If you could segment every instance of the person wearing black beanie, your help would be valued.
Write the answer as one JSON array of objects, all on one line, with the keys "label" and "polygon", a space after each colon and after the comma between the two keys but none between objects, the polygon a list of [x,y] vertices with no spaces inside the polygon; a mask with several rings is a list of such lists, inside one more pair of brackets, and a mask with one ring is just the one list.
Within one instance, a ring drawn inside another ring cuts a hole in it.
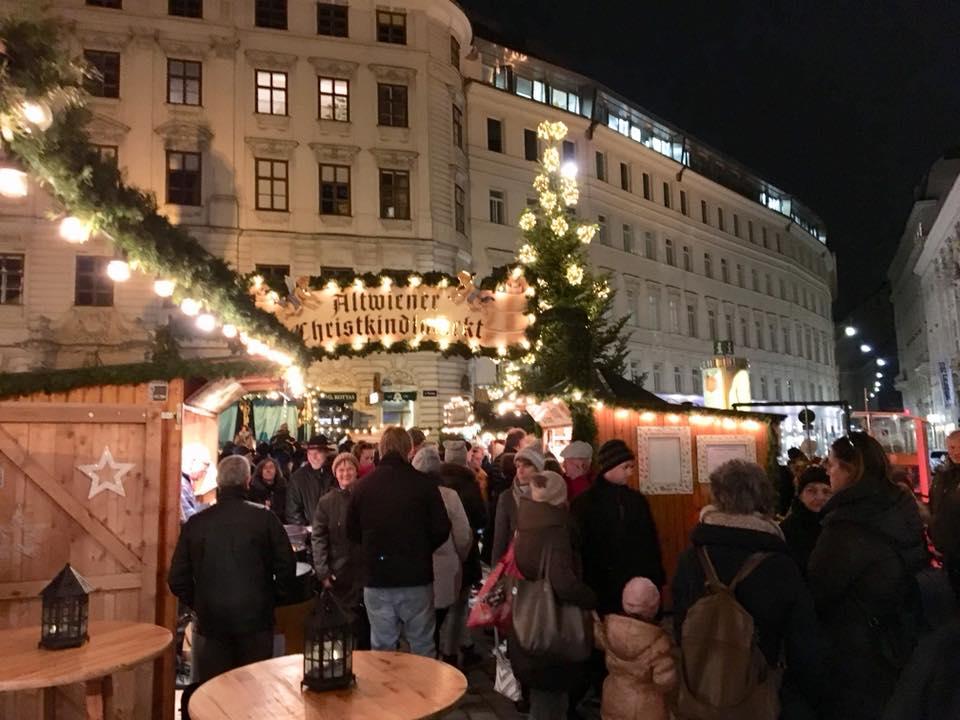
[{"label": "person wearing black beanie", "polygon": [[797,493],[791,504],[789,512],[780,525],[783,534],[791,555],[796,561],[805,576],[807,564],[821,531],[822,509],[832,494],[829,477],[823,467],[818,465],[810,465],[800,475],[797,482]]}]

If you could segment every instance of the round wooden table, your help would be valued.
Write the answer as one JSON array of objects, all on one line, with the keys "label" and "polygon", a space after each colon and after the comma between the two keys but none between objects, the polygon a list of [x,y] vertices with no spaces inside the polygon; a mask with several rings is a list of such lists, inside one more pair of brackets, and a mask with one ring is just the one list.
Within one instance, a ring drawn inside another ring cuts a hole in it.
[{"label": "round wooden table", "polygon": [[112,717],[112,674],[158,657],[171,644],[172,636],[170,630],[151,624],[120,621],[90,622],[89,631],[90,640],[80,647],[61,650],[50,650],[39,648],[40,626],[0,631],[0,692],[43,689],[44,717],[53,717],[53,688],[74,683],[86,682],[86,715],[91,720]]},{"label": "round wooden table", "polygon": [[275,658],[238,668],[214,678],[200,686],[188,702],[192,720],[260,720],[264,718],[283,720],[408,720],[433,716],[450,708],[466,693],[467,681],[464,675],[454,667],[436,660],[405,653],[374,651],[358,651],[353,654],[353,670],[357,680],[355,688],[323,692],[302,691],[303,655],[292,655]]}]

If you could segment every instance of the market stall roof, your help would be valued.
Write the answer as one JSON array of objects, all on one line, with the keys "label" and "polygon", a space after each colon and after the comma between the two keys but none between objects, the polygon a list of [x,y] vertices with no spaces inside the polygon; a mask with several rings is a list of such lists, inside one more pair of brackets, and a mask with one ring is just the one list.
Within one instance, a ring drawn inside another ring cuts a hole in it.
[{"label": "market stall roof", "polygon": [[193,408],[198,408],[212,414],[218,414],[245,395],[255,392],[274,391],[283,391],[283,379],[262,375],[254,375],[249,377],[227,378],[208,382],[187,398],[185,404]]},{"label": "market stall roof", "polygon": [[606,391],[604,399],[613,402],[620,402],[641,405],[652,408],[666,408],[674,406],[653,393],[645,389],[639,384],[621,376],[606,372],[599,369],[596,373],[596,388]]}]

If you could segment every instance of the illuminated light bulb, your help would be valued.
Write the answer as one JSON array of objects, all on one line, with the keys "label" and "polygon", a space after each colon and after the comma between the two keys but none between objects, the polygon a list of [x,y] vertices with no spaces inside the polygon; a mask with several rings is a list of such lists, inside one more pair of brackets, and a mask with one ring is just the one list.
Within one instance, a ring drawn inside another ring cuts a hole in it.
[{"label": "illuminated light bulb", "polygon": [[536,322],[537,318],[535,314],[531,313],[526,316],[529,325],[534,325]]},{"label": "illuminated light bulb", "polygon": [[527,287],[527,288],[524,293],[526,297],[531,298],[535,296],[536,295],[536,291],[535,287],[531,285],[531,286]]},{"label": "illuminated light bulb", "polygon": [[872,347],[868,344],[865,343],[860,345],[860,350],[861,352],[866,354],[872,352]]},{"label": "illuminated light bulb", "polygon": [[29,190],[28,181],[26,173],[14,167],[8,165],[4,167],[0,167],[0,195],[9,198],[22,198],[28,195]]},{"label": "illuminated light bulb", "polygon": [[205,313],[198,315],[195,322],[198,329],[204,332],[212,332],[216,326],[216,320],[214,316],[208,313]]},{"label": "illuminated light bulb", "polygon": [[354,290],[358,292],[362,292],[365,288],[363,280],[360,278],[355,278],[353,285]]},{"label": "illuminated light bulb", "polygon": [[124,282],[130,279],[131,273],[130,265],[126,260],[118,259],[114,259],[107,264],[106,273],[109,278],[115,282]]},{"label": "illuminated light bulb", "polygon": [[844,333],[846,337],[852,337],[856,335],[858,331],[856,327],[850,326],[846,326],[844,329]]},{"label": "illuminated light bulb", "polygon": [[389,277],[381,277],[381,290],[384,292],[389,292],[391,289],[393,284],[393,280]]},{"label": "illuminated light bulb", "polygon": [[724,418],[722,421],[722,427],[726,429],[734,429],[737,425],[736,421],[730,418]]},{"label": "illuminated light bulb", "polygon": [[328,341],[324,346],[326,352],[331,353],[331,354],[335,352],[335,343],[332,341]]},{"label": "illuminated light bulb", "polygon": [[252,285],[256,289],[262,286],[264,282],[264,278],[260,275],[256,275],[251,278]]},{"label": "illuminated light bulb", "polygon": [[520,344],[523,349],[528,350],[530,349],[531,345],[531,343],[525,338],[524,338],[520,340]]},{"label": "illuminated light bulb", "polygon": [[420,286],[422,282],[422,278],[417,275],[411,275],[408,279],[408,283],[411,287],[416,288]]},{"label": "illuminated light bulb", "polygon": [[[184,298],[180,304],[180,308],[183,313],[188,316],[196,316],[200,311],[201,307],[200,302],[192,298]],[[251,343],[253,339],[247,338],[246,343]]]},{"label": "illuminated light bulb", "polygon": [[409,341],[410,347],[414,348],[418,348],[422,340],[422,335],[418,334],[414,338]]},{"label": "illuminated light bulb", "polygon": [[507,349],[505,345],[499,345],[497,348],[497,352],[499,356],[503,357],[507,355]]},{"label": "illuminated light bulb", "polygon": [[442,278],[438,283],[438,287],[441,288],[445,288],[449,287],[449,280],[446,278]]},{"label": "illuminated light bulb", "polygon": [[52,111],[46,103],[28,100],[23,102],[20,108],[21,113],[26,121],[42,130],[48,129],[52,123],[53,119]]},{"label": "illuminated light bulb", "polygon": [[877,379],[881,379],[884,377],[882,372],[876,372],[875,376],[876,376]]},{"label": "illuminated light bulb", "polygon": [[877,358],[876,360],[876,364],[881,367],[887,366],[887,362],[882,358]]},{"label": "illuminated light bulb", "polygon": [[[622,408],[616,410],[615,415],[618,419],[626,419],[629,415],[629,410]],[[654,413],[647,413],[652,417]],[[643,419],[643,417],[640,418]]]},{"label": "illuminated light bulb", "polygon": [[62,239],[73,244],[81,244],[87,242],[90,236],[92,228],[90,224],[74,216],[66,216],[61,222],[59,228],[59,233]]},{"label": "illuminated light bulb", "polygon": [[603,401],[599,400],[595,401],[594,406],[597,409],[603,409],[604,405]]},{"label": "illuminated light bulb", "polygon": [[576,163],[572,161],[568,161],[563,163],[560,169],[561,176],[568,179],[575,179],[578,173],[578,167]]},{"label": "illuminated light bulb", "polygon": [[222,328],[222,332],[224,336],[229,339],[232,339],[236,337],[238,332],[236,326],[229,324],[225,324]]},{"label": "illuminated light bulb", "polygon": [[329,293],[340,293],[340,287],[335,281],[331,280],[325,286],[325,290]]},{"label": "illuminated light bulb", "polygon": [[742,427],[749,430],[754,430],[759,428],[759,422],[749,419],[742,422]]},{"label": "illuminated light bulb", "polygon": [[158,278],[154,281],[153,288],[156,295],[163,298],[167,298],[172,296],[175,289],[176,284],[174,280]]},{"label": "illuminated light bulb", "polygon": [[448,349],[450,345],[449,339],[445,338],[441,338],[438,343],[440,351],[444,351]]},{"label": "illuminated light bulb", "polygon": [[578,390],[574,390],[571,395],[572,399],[575,401],[579,402],[583,398],[583,394],[582,392]]},{"label": "illuminated light bulb", "polygon": [[480,342],[475,338],[468,340],[468,344],[470,348],[474,353],[479,352],[480,348]]},{"label": "illuminated light bulb", "polygon": [[673,413],[667,415],[667,418],[668,422],[673,423],[678,423],[680,419],[678,415]]},{"label": "illuminated light bulb", "polygon": [[511,272],[511,276],[514,280],[518,279],[524,275],[524,270],[519,266],[515,266]]},{"label": "illuminated light bulb", "polygon": [[[649,422],[655,420],[656,414],[650,411],[646,411],[640,414],[640,420],[644,422]],[[627,411],[623,410],[618,410],[618,416],[622,411],[625,415]]]}]

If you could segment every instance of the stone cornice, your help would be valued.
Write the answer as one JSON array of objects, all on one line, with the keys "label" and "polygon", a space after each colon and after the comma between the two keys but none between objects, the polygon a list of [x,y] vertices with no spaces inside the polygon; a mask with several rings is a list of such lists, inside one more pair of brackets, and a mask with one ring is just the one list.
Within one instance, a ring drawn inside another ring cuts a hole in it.
[{"label": "stone cornice", "polygon": [[205,151],[209,146],[214,135],[208,126],[183,120],[173,119],[155,128],[155,132],[164,139],[165,149],[199,152]]},{"label": "stone cornice", "polygon": [[245,142],[251,149],[256,157],[268,157],[290,159],[295,149],[300,144],[296,141],[292,140],[284,140],[275,138],[249,137],[245,137]]},{"label": "stone cornice", "polygon": [[327,76],[342,78],[346,79],[354,77],[359,64],[355,62],[340,59],[315,57],[309,57],[308,61],[314,68],[317,74]]},{"label": "stone cornice", "polygon": [[87,127],[88,133],[93,140],[102,144],[118,145],[125,137],[130,130],[130,127],[108,116],[94,113]]},{"label": "stone cornice", "polygon": [[376,64],[372,63],[367,66],[380,82],[403,83],[411,83],[415,78],[417,73],[416,69],[397,66]]},{"label": "stone cornice", "polygon": [[86,28],[77,28],[74,33],[77,40],[84,49],[113,51],[116,52],[122,52],[130,43],[133,36],[129,33],[105,32],[105,31]]},{"label": "stone cornice", "polygon": [[313,151],[318,162],[331,162],[352,163],[361,149],[357,146],[314,142],[309,144],[310,147]]},{"label": "stone cornice", "polygon": [[250,64],[257,68],[283,70],[290,70],[296,63],[298,59],[296,55],[292,54],[261,50],[247,49],[244,54]]},{"label": "stone cornice", "polygon": [[370,152],[376,159],[379,167],[409,169],[413,167],[418,156],[418,152],[404,150],[384,148],[370,148]]},{"label": "stone cornice", "polygon": [[171,37],[157,33],[155,38],[157,44],[164,52],[169,57],[195,59],[202,59],[206,57],[211,50],[211,40],[199,40]]}]

